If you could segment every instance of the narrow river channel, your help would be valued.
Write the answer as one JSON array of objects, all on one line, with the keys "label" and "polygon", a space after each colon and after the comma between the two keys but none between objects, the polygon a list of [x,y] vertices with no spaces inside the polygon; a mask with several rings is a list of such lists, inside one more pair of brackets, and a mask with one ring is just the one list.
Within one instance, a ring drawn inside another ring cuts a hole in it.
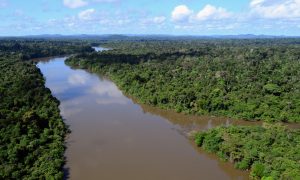
[{"label": "narrow river channel", "polygon": [[40,61],[37,65],[41,70],[46,79],[46,86],[51,89],[53,95],[59,99],[61,103],[60,107],[62,115],[72,131],[67,138],[66,163],[65,167],[67,178],[72,179],[88,180],[92,179],[99,180],[194,180],[205,179],[209,180],[218,179],[248,179],[248,172],[236,171],[230,163],[225,163],[220,161],[213,155],[203,152],[192,143],[186,136],[186,132],[193,129],[206,129],[222,124],[231,123],[230,120],[220,118],[206,117],[188,116],[169,111],[159,109],[137,104],[135,101],[125,96],[112,81],[106,79],[98,75],[82,70],[74,70],[64,64],[65,58],[50,58],[46,60]]}]

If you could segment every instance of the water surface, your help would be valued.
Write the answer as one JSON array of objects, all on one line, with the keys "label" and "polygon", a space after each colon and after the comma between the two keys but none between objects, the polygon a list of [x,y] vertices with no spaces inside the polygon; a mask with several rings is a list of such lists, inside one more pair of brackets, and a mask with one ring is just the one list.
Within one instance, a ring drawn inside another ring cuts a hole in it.
[{"label": "water surface", "polygon": [[172,112],[137,104],[131,99],[123,95],[114,83],[102,77],[83,70],[74,70],[64,64],[65,58],[51,58],[46,61],[39,61],[38,66],[46,78],[46,86],[50,88],[54,96],[58,98],[61,102],[60,108],[61,112],[72,132],[67,139],[67,149],[65,155],[67,161],[65,167],[68,171],[68,178],[72,179],[135,180],[192,180],[207,179],[211,180],[216,179],[247,179],[248,175],[247,172],[238,171],[233,168],[232,164],[221,162],[213,155],[205,153],[198,148],[185,136],[185,132],[194,129],[205,129],[222,124],[230,124],[231,120],[222,118],[187,116]]},{"label": "water surface", "polygon": [[109,48],[97,47],[91,47],[97,52],[99,52],[109,50]]}]

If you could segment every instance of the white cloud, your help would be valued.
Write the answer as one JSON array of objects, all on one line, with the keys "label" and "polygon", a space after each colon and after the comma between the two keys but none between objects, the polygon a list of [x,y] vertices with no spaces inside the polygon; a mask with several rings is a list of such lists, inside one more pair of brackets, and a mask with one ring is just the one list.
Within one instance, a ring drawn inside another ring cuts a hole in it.
[{"label": "white cloud", "polygon": [[87,2],[83,0],[63,0],[63,4],[67,7],[70,8],[74,8],[72,9],[82,7],[88,5],[88,2]]},{"label": "white cloud", "polygon": [[172,20],[176,22],[182,22],[188,20],[193,13],[193,11],[189,9],[186,5],[180,5],[176,7],[175,7],[173,11],[172,12]]},{"label": "white cloud", "polygon": [[85,10],[81,12],[78,14],[78,18],[81,20],[89,20],[93,19],[93,16],[95,13],[96,12],[95,9],[89,9]]},{"label": "white cloud", "polygon": [[198,21],[213,20],[217,20],[224,19],[228,18],[232,16],[232,13],[229,12],[225,9],[221,7],[216,7],[209,4],[206,5],[206,6],[197,13],[194,13],[194,11],[189,9],[186,5],[182,5],[175,7],[175,8],[172,12],[172,20],[175,22],[184,22],[195,23]]},{"label": "white cloud", "polygon": [[250,6],[252,15],[257,15],[263,18],[268,18],[272,19],[281,18],[300,18],[300,0],[272,0],[274,1],[266,0],[253,0],[250,2]]},{"label": "white cloud", "polygon": [[201,21],[204,20],[215,19],[213,20],[229,18],[232,15],[227,10],[221,7],[216,7],[209,4],[208,4],[201,10],[197,13],[196,18],[196,19]]}]

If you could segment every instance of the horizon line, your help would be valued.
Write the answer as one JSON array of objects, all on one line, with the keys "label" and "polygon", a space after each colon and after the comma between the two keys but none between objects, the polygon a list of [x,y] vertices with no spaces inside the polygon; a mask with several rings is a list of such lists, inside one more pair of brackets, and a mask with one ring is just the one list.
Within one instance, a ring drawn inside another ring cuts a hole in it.
[{"label": "horizon line", "polygon": [[86,33],[74,34],[63,34],[55,33],[53,34],[37,34],[19,35],[0,35],[0,38],[7,37],[24,37],[43,36],[125,36],[130,37],[149,36],[162,36],[181,37],[217,37],[236,36],[256,36],[275,37],[300,37],[300,35],[279,35],[261,34],[218,34],[204,35],[186,34],[129,34],[123,33],[125,34],[120,33],[104,34],[90,34]]}]

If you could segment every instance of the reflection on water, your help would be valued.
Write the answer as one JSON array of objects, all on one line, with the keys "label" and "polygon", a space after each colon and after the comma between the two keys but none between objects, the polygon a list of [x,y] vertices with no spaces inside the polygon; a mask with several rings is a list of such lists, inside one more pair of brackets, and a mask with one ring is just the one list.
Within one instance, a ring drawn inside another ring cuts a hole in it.
[{"label": "reflection on water", "polygon": [[71,85],[82,85],[86,84],[88,79],[87,75],[83,74],[74,74],[76,73],[72,74],[68,77],[68,83]]},{"label": "reflection on water", "polygon": [[42,71],[46,79],[46,86],[50,88],[52,92],[59,100],[63,102],[61,106],[62,115],[67,118],[69,114],[70,115],[81,112],[81,104],[82,100],[87,100],[87,97],[94,99],[97,104],[101,104],[105,105],[112,104],[119,104],[126,105],[129,101],[116,86],[116,85],[107,80],[103,78],[99,81],[99,77],[95,75],[90,74],[82,70],[73,70],[64,65],[64,58],[54,58],[51,62],[48,60],[39,62],[38,66]]},{"label": "reflection on water", "polygon": [[248,175],[246,172],[235,170],[231,164],[218,161],[215,156],[206,153],[195,147],[189,139],[182,135],[193,129],[206,129],[220,124],[233,123],[231,120],[208,117],[187,116],[173,112],[134,103],[131,99],[123,95],[114,83],[106,79],[82,70],[73,70],[64,64],[64,58],[52,58],[51,61],[37,63],[46,78],[46,86],[50,88],[52,92],[61,102],[60,108],[63,116],[72,131],[67,140],[67,149],[65,154],[67,160],[66,167],[69,171],[69,179],[97,179],[114,180],[118,179],[129,180],[187,180],[210,179],[247,179]]},{"label": "reflection on water", "polygon": [[205,116],[187,115],[170,110],[166,110],[142,104],[140,105],[145,113],[149,113],[155,115],[159,115],[159,116],[168,120],[180,130],[186,133],[197,130],[197,131],[210,129],[214,127],[224,125],[224,126],[235,125],[243,125],[247,126],[256,125],[260,125],[263,123],[261,122],[255,122],[239,120],[233,120],[229,118],[223,117]]},{"label": "reflection on water", "polygon": [[109,50],[108,48],[98,47],[93,47],[93,49],[97,52],[99,52]]}]

